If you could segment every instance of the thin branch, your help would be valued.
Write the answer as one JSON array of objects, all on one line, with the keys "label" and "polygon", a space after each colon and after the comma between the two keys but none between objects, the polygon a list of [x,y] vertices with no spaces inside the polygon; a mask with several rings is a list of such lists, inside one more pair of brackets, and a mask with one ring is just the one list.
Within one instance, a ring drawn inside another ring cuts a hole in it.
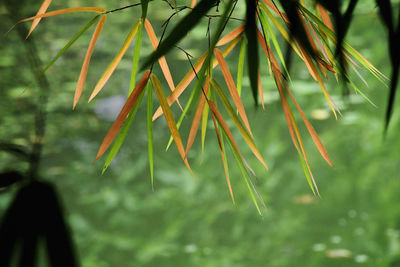
[{"label": "thin branch", "polygon": [[[123,10],[128,8],[135,7],[141,5],[141,2],[140,2],[136,4],[133,4],[122,7],[111,10],[105,12],[104,14],[107,14]],[[149,0],[151,1],[153,0]]]}]

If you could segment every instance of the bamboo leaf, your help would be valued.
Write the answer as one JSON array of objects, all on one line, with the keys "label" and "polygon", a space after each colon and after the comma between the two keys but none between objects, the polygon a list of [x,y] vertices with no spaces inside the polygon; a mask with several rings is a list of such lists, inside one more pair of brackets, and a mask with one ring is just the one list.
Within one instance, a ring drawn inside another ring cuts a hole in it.
[{"label": "bamboo leaf", "polygon": [[300,53],[292,39],[287,32],[283,27],[277,20],[263,3],[261,3],[260,6],[264,12],[268,15],[269,19],[270,19],[281,34],[284,38],[291,46],[292,48],[301,59],[302,59],[302,57]]},{"label": "bamboo leaf", "polygon": [[[251,186],[250,185],[248,180],[249,175],[246,169],[242,159],[240,156],[240,155],[231,142],[228,142],[230,148],[232,153],[233,154],[236,161],[244,182],[248,190],[252,200],[260,216],[261,215],[262,216],[261,210],[258,204],[257,199],[255,196]],[[265,205],[262,200],[263,207],[264,206],[265,208]],[[224,133],[225,135],[227,134],[225,133]]]},{"label": "bamboo leaf", "polygon": [[157,77],[153,74],[152,73],[151,78],[153,86],[154,87],[158,97],[159,101],[169,128],[172,135],[175,143],[178,149],[180,155],[186,166],[192,175],[194,177],[195,177],[185,156],[185,153],[181,138],[171,111],[163,91],[160,83]]},{"label": "bamboo leaf", "polygon": [[184,17],[172,31],[159,46],[156,51],[153,52],[145,62],[143,65],[143,68],[149,66],[159,58],[167,53],[171,49],[183,38],[187,35],[187,34],[200,20],[216,2],[216,0],[202,0],[195,6],[189,14]]},{"label": "bamboo leaf", "polygon": [[334,29],[328,13],[326,9],[322,6],[319,4],[317,4],[317,7],[319,11],[323,21],[326,26],[332,31],[334,31]]},{"label": "bamboo leaf", "polygon": [[260,70],[259,70],[257,75],[258,79],[258,92],[260,97],[260,101],[262,105],[263,110],[265,110],[265,106],[263,94],[262,83],[261,84]]},{"label": "bamboo leaf", "polygon": [[[173,101],[174,103],[187,87],[196,75],[192,68],[188,72],[177,86],[175,90],[169,95],[167,99],[168,105],[172,105]],[[197,73],[201,68],[202,64],[203,64],[206,57],[206,53],[204,53],[194,65],[194,68]],[[155,120],[162,115],[163,112],[160,106],[156,111],[153,116],[153,120]]]},{"label": "bamboo leaf", "polygon": [[142,78],[138,83],[133,91],[130,95],[120,112],[110,129],[106,135],[102,143],[96,156],[96,160],[101,157],[108,148],[115,138],[122,126],[126,119],[128,114],[133,107],[137,101],[140,95],[144,89],[149,79],[150,75],[150,71],[148,69],[145,73]]},{"label": "bamboo leaf", "polygon": [[282,83],[286,89],[299,112],[316,146],[322,156],[330,166],[333,166],[330,158],[327,152],[327,151],[319,138],[313,127],[307,119],[304,114],[302,110],[294,97],[292,93],[289,89],[286,83],[283,81]]},{"label": "bamboo leaf", "polygon": [[[192,106],[192,103],[193,105],[195,99],[197,99],[199,88],[198,90],[198,86],[196,91],[196,89],[191,92],[189,99],[182,113],[181,114],[177,123],[177,129],[179,129],[187,113]],[[166,150],[168,150],[173,141],[173,137],[171,136],[167,145]]]},{"label": "bamboo leaf", "polygon": [[77,85],[75,91],[73,107],[73,109],[75,109],[83,90],[90,62],[91,57],[95,46],[102,29],[106,20],[106,15],[103,15],[97,25],[95,30],[93,34],[87,51],[85,57],[78,80]]},{"label": "bamboo leaf", "polygon": [[147,128],[148,146],[148,150],[149,164],[151,180],[152,189],[154,192],[154,177],[153,173],[154,161],[153,140],[153,128],[152,124],[153,124],[152,120],[153,108],[152,87],[148,85],[147,96]]},{"label": "bamboo leaf", "polygon": [[215,104],[212,100],[208,100],[208,104],[210,108],[211,112],[211,115],[215,117],[227,136],[229,140],[235,148],[239,154],[241,158],[246,165],[248,169],[252,172],[253,175],[255,175],[254,171],[252,169],[245,159],[241,153],[233,136],[230,130],[222,116],[217,108]]},{"label": "bamboo leaf", "polygon": [[142,41],[143,24],[143,20],[141,19],[140,18],[140,23],[135,41],[134,51],[132,61],[132,65],[131,76],[130,80],[129,93],[131,93],[135,86],[136,82],[139,65],[140,54]]},{"label": "bamboo leaf", "polygon": [[[198,81],[194,86],[193,90],[198,92],[199,87],[203,84],[205,76],[206,70],[210,70],[211,68],[212,63],[211,59],[212,57],[212,53],[218,40],[220,37],[225,26],[229,19],[229,15],[233,11],[232,9],[234,6],[234,0],[230,0],[226,3],[223,14],[221,15],[217,26],[213,36],[210,41],[208,50],[206,53],[206,57],[203,64],[197,74]],[[238,41],[238,38],[234,39]],[[200,4],[196,6],[197,8]]]},{"label": "bamboo leaf", "polygon": [[[179,83],[174,91],[168,96],[167,100],[170,107],[178,98],[184,91],[196,75],[192,67],[189,71]],[[205,69],[202,69],[203,64],[207,58],[209,52],[205,52],[194,65],[194,68],[196,72],[198,77],[200,78],[204,76],[204,72],[202,74],[200,73],[202,70],[205,71]],[[236,37],[229,45],[223,49],[222,53],[224,57],[228,55],[236,45],[240,39]],[[159,107],[153,116],[153,121],[163,114],[162,113],[161,107]],[[218,60],[214,60],[211,68],[215,68],[218,64]],[[230,6],[233,0],[230,0],[227,11]],[[198,87],[192,90],[198,91]]]},{"label": "bamboo leaf", "polygon": [[262,163],[266,170],[268,170],[268,168],[261,154],[258,150],[256,146],[252,137],[246,130],[242,123],[241,123],[229,101],[225,94],[217,82],[213,79],[212,78],[211,83],[211,84],[218,94],[223,104],[229,115],[232,119],[234,123],[243,137],[249,147],[258,160]]},{"label": "bamboo leaf", "polygon": [[42,70],[37,78],[45,73],[58,59],[60,57],[74,44],[77,39],[79,39],[82,34],[87,30],[99,19],[100,15],[97,15],[88,22],[78,33],[74,35],[71,39],[59,52]]},{"label": "bamboo leaf", "polygon": [[209,76],[208,76],[204,86],[204,93],[201,95],[195,115],[192,122],[187,143],[187,144],[185,153],[186,157],[196,137],[200,122],[203,112],[206,101],[206,96],[203,94],[207,95],[209,87]]},{"label": "bamboo leaf", "polygon": [[[164,76],[168,84],[171,91],[175,91],[175,86],[166,60],[164,56],[163,56],[158,59],[158,61]],[[154,50],[157,50],[159,43],[152,26],[148,19],[146,19],[145,22],[145,28],[146,30]],[[182,107],[178,100],[177,99],[178,104],[182,111]]]},{"label": "bamboo leaf", "polygon": [[120,49],[115,57],[109,65],[106,70],[101,77],[95,87],[89,99],[89,102],[98,94],[110,77],[114,71],[124,55],[137,32],[140,24],[140,18],[134,25],[131,29],[126,38]]},{"label": "bamboo leaf", "polygon": [[[115,141],[108,154],[104,165],[103,167],[102,174],[105,172],[118,152],[124,141],[133,121],[141,103],[144,95],[144,91],[143,89],[132,109],[127,117],[125,122]],[[147,87],[151,84],[147,83]]]},{"label": "bamboo leaf", "polygon": [[[233,203],[235,206],[235,201],[233,192],[230,180],[228,163],[226,153],[223,137],[222,132],[222,130],[219,131],[221,138],[220,147],[221,157],[223,160],[225,176],[226,176],[226,180],[229,191]],[[214,126],[215,124],[215,119],[214,121]]]},{"label": "bamboo leaf", "polygon": [[227,183],[230,194],[233,204],[235,204],[234,196],[233,193],[230,181],[229,175],[229,171],[227,163],[227,159],[223,142],[222,135],[220,132],[218,127],[214,116],[212,116],[213,121],[214,125],[214,128],[216,132],[218,142],[221,155],[221,159],[223,163],[224,170]]},{"label": "bamboo leaf", "polygon": [[240,48],[238,64],[237,71],[237,77],[236,84],[239,96],[239,97],[241,96],[242,86],[243,71],[245,54],[246,45],[245,40],[243,37]]},{"label": "bamboo leaf", "polygon": [[[36,15],[40,15],[45,13],[52,1],[53,0],[43,0],[42,4],[39,9]],[[36,18],[38,19],[34,19],[31,26],[29,31],[26,37],[26,39],[28,39],[30,35],[40,22],[41,18]]]},{"label": "bamboo leaf", "polygon": [[[379,80],[383,83],[383,80],[389,79],[376,68],[364,57],[356,50],[347,43],[343,41],[343,48],[358,61]],[[301,12],[302,10],[313,22],[317,24],[319,28],[332,42],[336,43],[336,34],[324,24],[321,20],[308,10],[300,5]]]},{"label": "bamboo leaf", "polygon": [[230,72],[222,54],[219,49],[215,48],[214,53],[217,59],[230,93],[237,109],[238,109],[239,114],[249,132],[252,136],[252,134],[245,110],[238,94],[237,90]]},{"label": "bamboo leaf", "polygon": [[240,26],[236,28],[227,34],[217,42],[216,46],[222,46],[230,42],[234,39],[236,38],[243,33],[245,27],[244,25],[240,25]]},{"label": "bamboo leaf", "polygon": [[145,19],[147,15],[148,4],[149,0],[143,0],[141,1],[142,13],[142,19]]},{"label": "bamboo leaf", "polygon": [[263,35],[271,37],[271,39],[277,53],[278,57],[280,60],[282,65],[285,70],[286,73],[289,77],[289,72],[288,72],[284,58],[278,42],[274,32],[267,18],[266,19],[263,12],[260,12],[261,16],[259,16],[260,18],[260,20],[263,26],[263,30],[264,30],[268,31],[263,33],[265,34]]},{"label": "bamboo leaf", "polygon": [[206,134],[207,128],[208,117],[209,111],[209,106],[207,105],[205,105],[204,109],[203,109],[201,125],[201,139],[202,155],[204,155],[204,147]]},{"label": "bamboo leaf", "polygon": [[290,107],[288,103],[281,84],[282,80],[277,80],[276,82],[280,96],[280,97],[284,111],[285,117],[289,130],[291,137],[297,151],[298,151],[305,174],[308,182],[313,193],[319,195],[319,191],[312,174],[311,169],[309,165],[308,160],[299,130]]},{"label": "bamboo leaf", "polygon": [[104,13],[107,11],[106,10],[102,8],[96,7],[78,7],[76,8],[70,8],[53,11],[26,18],[19,21],[16,23],[18,24],[20,23],[29,21],[46,17],[54,16],[68,13],[77,12],[87,12]]},{"label": "bamboo leaf", "polygon": [[256,0],[246,0],[246,23],[245,32],[247,40],[248,40],[247,51],[248,75],[250,80],[250,84],[253,95],[254,101],[256,106],[258,105],[257,88],[258,83],[257,78],[258,69],[259,65],[259,60],[257,40],[256,10],[257,2]]}]

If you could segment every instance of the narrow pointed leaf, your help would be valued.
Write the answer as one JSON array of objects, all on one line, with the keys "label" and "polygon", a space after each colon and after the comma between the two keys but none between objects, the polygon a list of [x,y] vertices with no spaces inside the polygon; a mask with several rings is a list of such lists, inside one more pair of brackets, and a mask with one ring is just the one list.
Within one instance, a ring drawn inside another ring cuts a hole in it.
[{"label": "narrow pointed leaf", "polygon": [[102,143],[96,156],[96,160],[101,157],[108,148],[115,138],[121,128],[127,117],[129,113],[137,101],[140,95],[145,88],[150,76],[150,71],[146,71],[144,75],[135,88],[127,100],[116,119],[108,132],[105,137]]},{"label": "narrow pointed leaf", "polygon": [[259,60],[257,40],[257,33],[256,16],[257,0],[246,0],[246,24],[245,31],[246,37],[248,41],[247,50],[248,75],[250,80],[250,85],[253,95],[255,106],[258,102],[257,91],[257,84],[258,86],[257,76],[259,64]]},{"label": "narrow pointed leaf", "polygon": [[226,63],[222,54],[219,49],[215,48],[214,53],[217,59],[230,93],[237,109],[238,109],[239,114],[249,132],[252,136],[252,134],[245,110],[243,105],[241,101],[236,87],[234,83],[233,79]]},{"label": "narrow pointed leaf", "polygon": [[242,87],[243,71],[245,54],[246,46],[245,40],[244,37],[241,43],[240,49],[238,62],[237,75],[236,85],[238,92],[240,98],[241,95]]},{"label": "narrow pointed leaf", "polygon": [[330,30],[334,31],[334,28],[329,16],[328,12],[327,11],[324,7],[319,4],[317,4],[318,9],[320,13],[322,19],[324,23]]},{"label": "narrow pointed leaf", "polygon": [[141,1],[142,13],[142,19],[145,19],[147,15],[148,5],[149,0],[143,0]]},{"label": "narrow pointed leaf", "polygon": [[[234,6],[234,0],[228,0],[228,1],[225,5],[224,11],[223,12],[219,19],[218,24],[212,38],[211,38],[208,50],[205,54],[206,56],[204,63],[201,67],[196,76],[199,82],[195,83],[193,90],[198,92],[199,87],[203,84],[205,77],[206,70],[210,69],[212,64],[211,58],[212,58],[213,51],[217,42],[220,37],[225,26],[229,19],[229,13],[230,15]],[[196,9],[199,5],[200,7],[200,4],[196,6]],[[237,37],[233,42],[236,40],[238,41]]]},{"label": "narrow pointed leaf", "polygon": [[137,32],[140,24],[140,18],[131,29],[126,38],[120,49],[115,57],[109,65],[106,70],[101,77],[95,87],[89,99],[89,102],[98,94],[110,77],[118,65],[124,55]]},{"label": "narrow pointed leaf", "polygon": [[90,62],[91,57],[95,46],[102,29],[106,20],[106,15],[103,15],[97,25],[95,30],[93,34],[87,51],[85,57],[78,80],[77,85],[75,91],[73,107],[73,109],[75,109],[83,90]]},{"label": "narrow pointed leaf", "polygon": [[89,12],[102,13],[106,12],[106,10],[102,8],[96,7],[79,7],[75,8],[70,8],[53,11],[41,14],[31,17],[26,18],[21,20],[16,23],[18,24],[24,22],[42,18],[47,17],[63,14],[75,12]]},{"label": "narrow pointed leaf", "polygon": [[[124,123],[122,128],[119,133],[108,154],[103,167],[102,174],[105,172],[118,152],[122,145],[130,128],[133,121],[141,103],[144,95],[144,90],[143,90],[133,107],[126,119],[125,123]],[[149,83],[146,85],[149,86]]]},{"label": "narrow pointed leaf", "polygon": [[[168,84],[171,91],[175,91],[175,86],[166,60],[164,56],[163,56],[158,59],[158,61],[164,76]],[[145,22],[145,28],[146,30],[154,50],[157,50],[159,43],[152,26],[148,19],[146,19]],[[178,99],[178,105],[179,105],[182,111],[182,107],[180,104]]]},{"label": "narrow pointed leaf", "polygon": [[[185,155],[187,155],[196,137],[200,122],[203,112],[204,107],[206,102],[206,98],[204,94],[201,94],[200,100],[194,117],[192,123],[190,130],[186,148]],[[207,95],[209,87],[209,78],[208,76],[204,86],[204,93]]]},{"label": "narrow pointed leaf", "polygon": [[288,72],[284,58],[278,42],[274,32],[267,18],[266,19],[264,14],[263,16],[263,12],[260,12],[261,16],[260,17],[261,22],[263,26],[263,30],[267,31],[265,33],[264,31],[264,36],[268,36],[272,38],[271,39],[277,53],[278,57],[280,60],[282,65],[285,70],[287,75],[289,76],[289,72]]},{"label": "narrow pointed leaf", "polygon": [[132,61],[131,77],[130,80],[129,93],[131,93],[135,86],[139,67],[139,63],[141,47],[142,42],[143,24],[143,20],[141,19],[137,34],[136,36],[134,50]]},{"label": "narrow pointed leaf", "polygon": [[255,196],[251,186],[250,185],[248,179],[249,175],[246,169],[242,159],[240,156],[239,152],[235,149],[234,145],[230,142],[228,142],[230,148],[232,153],[233,154],[236,161],[242,177],[245,184],[249,192],[251,198],[260,216],[262,216],[261,210],[258,204],[257,199]]},{"label": "narrow pointed leaf", "polygon": [[[195,73],[192,68],[191,68],[181,81],[179,83],[176,87],[176,88],[167,98],[168,104],[171,106],[185,90],[193,79],[196,77]],[[194,65],[194,69],[200,78],[200,72],[202,69],[203,63],[206,61],[208,51],[202,54],[202,55],[197,61]],[[229,45],[223,49],[222,53],[225,58],[232,50],[237,44],[239,42],[239,38],[235,38]],[[160,106],[153,116],[153,120],[155,120],[162,115],[162,111]],[[214,60],[212,66],[214,69],[218,64],[218,60]],[[198,90],[198,88],[194,88],[193,90]]]},{"label": "narrow pointed leaf", "polygon": [[204,155],[204,148],[206,135],[207,129],[208,118],[209,110],[209,106],[207,105],[205,105],[204,109],[203,109],[201,125],[201,139],[202,155]]},{"label": "narrow pointed leaf", "polygon": [[[179,130],[180,127],[187,113],[191,110],[192,106],[194,103],[199,97],[198,97],[200,89],[199,87],[195,87],[195,88],[191,93],[184,109],[179,118],[179,119],[177,123],[177,129]],[[168,150],[173,140],[172,136],[171,136],[167,145],[166,150]],[[199,82],[199,80],[195,81],[198,82]]]},{"label": "narrow pointed leaf", "polygon": [[214,125],[214,128],[216,132],[218,142],[221,155],[221,159],[223,163],[224,170],[227,183],[230,194],[233,204],[235,204],[234,196],[233,193],[230,181],[229,172],[225,150],[223,142],[222,135],[220,137],[220,132],[219,132],[217,124],[214,116],[212,116],[213,121]]},{"label": "narrow pointed leaf", "polygon": [[152,124],[153,124],[152,120],[153,108],[152,87],[148,85],[147,96],[147,131],[148,145],[148,149],[149,165],[150,171],[151,183],[153,191],[154,191],[154,180],[153,169],[154,165],[153,138],[153,128]]},{"label": "narrow pointed leaf", "polygon": [[299,112],[316,146],[322,156],[330,166],[333,166],[330,158],[326,149],[319,138],[313,127],[310,123],[305,116],[303,112],[293,95],[284,81],[283,82],[284,86],[286,89]]},{"label": "narrow pointed leaf", "polygon": [[252,172],[253,175],[255,175],[254,171],[252,169],[245,159],[241,153],[233,136],[229,128],[218,109],[214,102],[211,100],[209,100],[208,103],[209,106],[211,111],[211,115],[216,119],[221,126],[224,132],[227,136],[229,140],[230,143],[234,146],[235,150],[239,153],[240,157],[246,165],[248,169]]},{"label": "narrow pointed leaf", "polygon": [[260,101],[262,105],[263,110],[265,110],[265,106],[263,94],[262,84],[261,82],[260,71],[258,71],[258,92],[260,97]]},{"label": "narrow pointed leaf", "polygon": [[[173,101],[174,103],[187,87],[196,75],[192,68],[189,71],[177,86],[175,90],[168,96],[167,100],[169,105],[172,105]],[[206,56],[205,52],[194,65],[194,69],[198,72],[203,64],[206,57]],[[155,120],[162,115],[163,112],[160,106],[156,111],[153,116],[153,120]]]},{"label": "narrow pointed leaf", "polygon": [[[37,13],[36,16],[39,15],[44,14],[48,8],[52,1],[53,0],[44,0]],[[36,18],[38,19],[34,19],[31,26],[29,31],[26,37],[26,39],[28,39],[30,35],[39,23],[41,19],[42,18]]]},{"label": "narrow pointed leaf", "polygon": [[186,156],[185,158],[185,153],[181,138],[171,111],[163,91],[160,83],[157,77],[153,74],[151,76],[152,83],[157,95],[166,120],[171,133],[174,139],[174,141],[178,149],[180,155],[186,166],[192,175],[194,177],[195,177],[188,162]]},{"label": "narrow pointed leaf", "polygon": [[229,116],[230,116],[241,134],[249,147],[258,160],[262,163],[266,170],[268,170],[268,168],[261,154],[258,150],[255,144],[253,139],[244,127],[237,116],[235,112],[228,99],[221,88],[218,84],[214,79],[211,79],[211,84],[218,94],[225,108],[228,112]]},{"label": "narrow pointed leaf", "polygon": [[309,165],[308,160],[299,130],[290,107],[288,103],[282,87],[282,80],[279,80],[275,83],[277,84],[280,97],[282,104],[284,110],[285,118],[287,122],[290,134],[295,147],[299,154],[307,180],[313,193],[319,195],[318,189],[312,174],[311,169]]},{"label": "narrow pointed leaf", "polygon": [[227,34],[222,38],[220,39],[216,45],[218,48],[218,46],[222,46],[230,42],[237,37],[243,33],[245,27],[244,25],[240,25],[240,26],[236,28]]},{"label": "narrow pointed leaf", "polygon": [[302,59],[302,57],[298,49],[290,36],[280,23],[277,20],[267,8],[264,4],[261,4],[260,6],[264,12],[268,15],[269,19],[272,21],[275,26],[275,28],[279,31],[286,41],[290,44],[292,48],[301,59]]},{"label": "narrow pointed leaf", "polygon": [[187,34],[200,20],[216,2],[216,0],[202,0],[194,7],[190,13],[185,16],[165,39],[159,46],[156,51],[152,53],[143,65],[143,68],[149,66],[159,58],[167,53],[171,49],[183,38],[187,35]]},{"label": "narrow pointed leaf", "polygon": [[39,75],[40,76],[44,74],[58,59],[60,57],[75,43],[75,41],[79,39],[83,33],[87,30],[99,19],[100,15],[97,15],[88,22],[78,33],[74,35],[71,39],[59,52],[43,69]]}]

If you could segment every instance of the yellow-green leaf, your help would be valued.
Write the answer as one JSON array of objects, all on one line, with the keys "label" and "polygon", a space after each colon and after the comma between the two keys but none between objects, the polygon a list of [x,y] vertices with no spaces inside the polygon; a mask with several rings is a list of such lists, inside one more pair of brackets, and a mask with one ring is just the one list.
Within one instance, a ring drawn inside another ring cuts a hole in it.
[{"label": "yellow-green leaf", "polygon": [[85,57],[78,80],[77,85],[75,91],[73,107],[74,110],[76,106],[82,93],[87,74],[90,61],[94,48],[102,29],[106,20],[106,15],[104,15],[99,21],[93,34],[87,51]]},{"label": "yellow-green leaf", "polygon": [[154,88],[156,92],[163,112],[169,128],[172,136],[177,147],[180,155],[186,166],[192,175],[194,177],[195,177],[188,162],[186,156],[185,158],[185,153],[181,138],[174,119],[171,111],[163,91],[160,83],[157,77],[153,74],[151,76],[152,83]]},{"label": "yellow-green leaf", "polygon": [[89,102],[98,94],[110,77],[118,65],[124,55],[137,32],[140,24],[140,18],[134,25],[131,29],[126,38],[120,49],[115,57],[109,65],[106,70],[101,77],[95,87],[89,99]]}]

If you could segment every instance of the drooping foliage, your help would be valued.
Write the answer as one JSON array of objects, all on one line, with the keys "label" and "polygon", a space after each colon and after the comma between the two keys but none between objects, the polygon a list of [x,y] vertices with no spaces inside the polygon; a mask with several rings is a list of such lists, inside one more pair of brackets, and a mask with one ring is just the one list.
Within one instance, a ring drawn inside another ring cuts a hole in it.
[{"label": "drooping foliage", "polygon": [[[43,73],[82,35],[97,21],[80,73],[73,103],[74,109],[83,91],[91,56],[95,51],[96,43],[106,22],[107,15],[123,9],[142,6],[142,16],[136,19],[112,61],[101,76],[90,97],[89,101],[100,93],[135,39],[129,95],[125,104],[100,146],[96,160],[110,148],[103,170],[106,170],[121,146],[132,123],[144,95],[147,91],[147,123],[149,163],[151,172],[151,182],[153,186],[153,122],[164,114],[171,136],[170,143],[174,141],[182,159],[194,177],[187,156],[200,128],[203,148],[208,121],[212,122],[217,136],[222,163],[231,197],[234,203],[234,194],[231,186],[226,151],[228,146],[243,176],[243,180],[260,214],[259,202],[265,207],[261,196],[257,191],[252,179],[256,174],[244,157],[227,122],[227,118],[232,121],[251,151],[266,170],[267,165],[256,144],[242,99],[243,67],[246,60],[251,92],[256,105],[260,100],[264,109],[263,92],[259,70],[268,70],[274,80],[281,100],[283,112],[293,144],[297,151],[308,182],[314,194],[319,195],[317,184],[313,176],[302,136],[292,106],[296,109],[321,156],[332,167],[332,162],[323,144],[295,98],[295,88],[290,89],[290,65],[292,54],[296,55],[304,64],[310,75],[319,86],[335,117],[341,112],[328,92],[324,82],[330,73],[350,88],[364,96],[362,92],[348,76],[349,67],[355,70],[362,67],[385,84],[387,78],[365,58],[344,40],[351,23],[358,1],[292,0],[246,0],[245,18],[233,18],[234,11],[240,6],[238,0],[216,1],[192,1],[178,6],[175,1],[154,2],[144,1],[108,11],[100,7],[79,7],[47,11],[52,1],[44,0],[36,15],[19,21],[18,23],[32,21],[28,37],[38,25],[42,18],[74,12],[91,12],[97,14],[71,40],[44,69]],[[388,41],[392,67],[391,85],[385,124],[387,128],[391,116],[398,78],[400,58],[397,50],[400,25],[395,26],[394,5],[388,0],[377,0],[376,2],[388,32]],[[217,26],[211,31],[209,22],[207,30],[207,49],[194,63],[190,54],[177,45],[191,30],[208,19],[218,20]],[[185,53],[190,64],[187,74],[175,85],[165,57],[168,52],[175,49]],[[167,5],[172,15],[164,22],[159,41],[150,20],[152,5]],[[236,84],[225,58],[240,43]],[[195,109],[185,149],[182,134],[179,130],[189,109]],[[155,51],[150,55],[143,55],[140,50],[144,28]],[[153,66],[158,62],[171,93],[166,97],[160,81],[153,71]],[[235,19],[244,23],[228,33],[223,34],[228,24]],[[176,101],[182,112],[177,122],[170,108]],[[169,22],[179,13],[186,13],[172,29],[168,29]],[[186,91],[191,91],[186,105],[182,105],[178,98]],[[224,79],[224,84],[219,84],[213,77],[214,71],[220,71]],[[160,104],[154,113],[152,104],[153,88]],[[281,46],[279,37],[286,41],[286,52]],[[265,54],[266,62],[260,61],[259,50]],[[138,73],[141,78],[136,82]],[[194,87],[188,87],[194,81]]]}]

